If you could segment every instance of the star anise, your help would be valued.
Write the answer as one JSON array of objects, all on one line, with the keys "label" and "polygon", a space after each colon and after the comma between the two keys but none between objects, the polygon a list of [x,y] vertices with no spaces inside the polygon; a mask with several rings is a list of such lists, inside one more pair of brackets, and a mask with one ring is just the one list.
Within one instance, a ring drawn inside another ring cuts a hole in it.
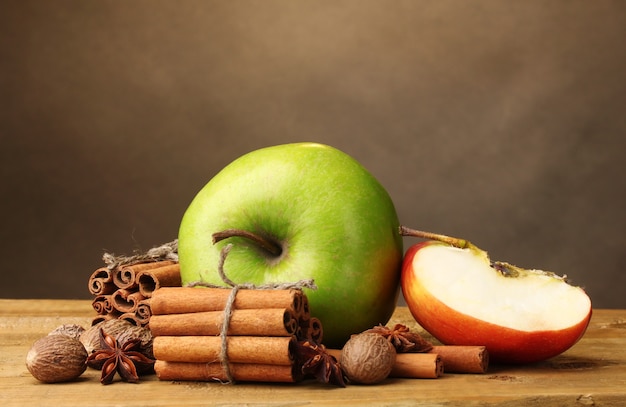
[{"label": "star anise", "polygon": [[306,376],[314,376],[319,382],[333,384],[342,387],[346,386],[344,375],[339,363],[335,357],[328,353],[324,345],[318,344],[311,341],[305,340],[296,343],[296,357],[297,361],[301,366],[302,373]]},{"label": "star anise", "polygon": [[433,347],[431,343],[422,338],[419,334],[411,332],[409,328],[401,324],[397,324],[391,329],[381,324],[373,328],[366,331],[368,333],[376,333],[381,335],[388,339],[391,344],[395,347],[398,353],[417,353],[430,351]]},{"label": "star anise", "polygon": [[119,373],[123,381],[134,383],[139,381],[138,372],[143,372],[148,370],[154,365],[155,361],[149,358],[139,351],[142,339],[138,338],[131,339],[126,341],[121,345],[115,337],[105,333],[101,328],[100,330],[100,345],[101,349],[95,351],[88,357],[86,362],[88,366],[102,371],[100,382],[103,384],[111,384],[116,373]]}]

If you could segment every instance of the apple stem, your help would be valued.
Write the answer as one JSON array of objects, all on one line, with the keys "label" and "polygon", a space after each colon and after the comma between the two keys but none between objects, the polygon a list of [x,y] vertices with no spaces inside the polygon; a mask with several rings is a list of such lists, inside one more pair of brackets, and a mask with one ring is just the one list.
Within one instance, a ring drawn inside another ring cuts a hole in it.
[{"label": "apple stem", "polygon": [[495,261],[491,263],[491,267],[500,272],[503,276],[508,277],[518,277],[523,269],[508,263],[499,261]]},{"label": "apple stem", "polygon": [[269,252],[272,256],[279,256],[282,252],[282,248],[277,244],[273,241],[264,237],[251,232],[245,230],[235,229],[229,229],[219,232],[213,233],[213,244],[228,238],[233,237],[242,237],[251,240],[256,243],[262,248]]},{"label": "apple stem", "polygon": [[432,240],[440,241],[448,244],[455,247],[463,249],[470,248],[476,248],[473,244],[466,240],[435,233],[424,231],[412,229],[404,226],[400,226],[399,229],[401,236],[415,237]]}]

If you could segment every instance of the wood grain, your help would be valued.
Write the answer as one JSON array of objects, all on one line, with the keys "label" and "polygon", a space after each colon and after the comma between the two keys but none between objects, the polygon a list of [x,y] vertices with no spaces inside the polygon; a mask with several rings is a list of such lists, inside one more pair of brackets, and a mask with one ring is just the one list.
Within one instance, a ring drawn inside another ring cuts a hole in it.
[{"label": "wood grain", "polygon": [[[90,324],[94,314],[89,301],[67,300],[14,300],[0,299],[0,406],[109,406],[114,405],[137,406],[164,406],[168,405],[203,406],[208,403],[228,405],[236,404],[288,406],[307,405],[392,405],[403,406],[436,405],[555,406],[568,405],[623,406],[626,402],[626,310],[595,310],[589,329],[580,342],[564,354],[544,362],[528,366],[491,366],[486,374],[447,374],[435,380],[389,379],[382,384],[373,386],[351,385],[344,389],[325,386],[312,381],[295,384],[248,384],[223,385],[218,383],[159,381],[154,375],[143,377],[139,384],[129,384],[116,381],[107,387],[98,382],[99,372],[89,369],[78,381],[64,384],[45,384],[37,382],[28,372],[25,365],[26,353],[34,341],[59,325],[66,323]],[[390,323],[402,323],[423,333],[405,307],[398,307]]]}]

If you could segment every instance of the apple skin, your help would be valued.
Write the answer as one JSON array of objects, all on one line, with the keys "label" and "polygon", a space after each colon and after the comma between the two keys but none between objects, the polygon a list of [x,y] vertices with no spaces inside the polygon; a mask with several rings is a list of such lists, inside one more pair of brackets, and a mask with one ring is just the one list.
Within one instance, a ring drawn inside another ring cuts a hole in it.
[{"label": "apple skin", "polygon": [[[314,143],[295,143],[264,148],[244,155],[232,162],[210,180],[195,197],[186,211],[180,225],[178,247],[182,284],[200,281],[224,286],[217,272],[220,252],[227,243],[234,243],[224,265],[225,274],[236,283],[268,284],[313,279],[318,290],[304,290],[309,300],[311,314],[321,320],[324,332],[323,343],[327,346],[340,347],[354,334],[388,321],[395,308],[399,293],[399,283],[403,253],[402,238],[398,232],[399,223],[395,208],[387,192],[365,168],[350,156],[330,146]],[[265,237],[282,246],[282,253],[278,256],[271,255],[249,240],[241,237],[231,237],[213,245],[212,234],[228,229],[242,229]]]},{"label": "apple skin", "polygon": [[422,285],[413,268],[414,257],[424,248],[433,244],[445,244],[437,241],[428,241],[412,245],[405,254],[401,279],[402,292],[410,311],[417,322],[428,332],[445,345],[476,345],[485,346],[489,353],[490,360],[497,363],[524,364],[542,361],[558,355],[570,348],[582,337],[591,319],[591,308],[588,315],[578,323],[568,328],[557,330],[524,331],[501,326],[478,319],[453,309],[436,298]]}]

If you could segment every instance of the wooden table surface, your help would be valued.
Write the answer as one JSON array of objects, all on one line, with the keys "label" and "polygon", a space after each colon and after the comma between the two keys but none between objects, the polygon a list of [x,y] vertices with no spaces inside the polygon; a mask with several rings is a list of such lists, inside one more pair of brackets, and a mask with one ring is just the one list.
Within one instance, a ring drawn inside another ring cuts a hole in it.
[{"label": "wooden table surface", "polygon": [[[486,374],[447,374],[437,379],[389,379],[382,384],[370,386],[353,385],[343,388],[323,385],[313,381],[281,385],[238,383],[233,385],[203,382],[179,382],[159,381],[154,375],[142,377],[137,385],[117,381],[107,387],[99,383],[99,372],[89,369],[77,381],[61,384],[43,384],[34,379],[25,368],[25,356],[33,342],[61,324],[76,323],[87,327],[95,315],[89,301],[75,300],[18,300],[0,299],[0,406],[110,406],[114,405],[137,406],[271,405],[278,406],[323,405],[377,405],[396,406],[411,405],[464,406],[483,405],[512,406],[626,406],[626,310],[595,310],[589,327],[584,337],[570,350],[548,361],[528,366],[491,366]],[[421,331],[405,307],[398,307],[389,324],[401,323]]]}]

